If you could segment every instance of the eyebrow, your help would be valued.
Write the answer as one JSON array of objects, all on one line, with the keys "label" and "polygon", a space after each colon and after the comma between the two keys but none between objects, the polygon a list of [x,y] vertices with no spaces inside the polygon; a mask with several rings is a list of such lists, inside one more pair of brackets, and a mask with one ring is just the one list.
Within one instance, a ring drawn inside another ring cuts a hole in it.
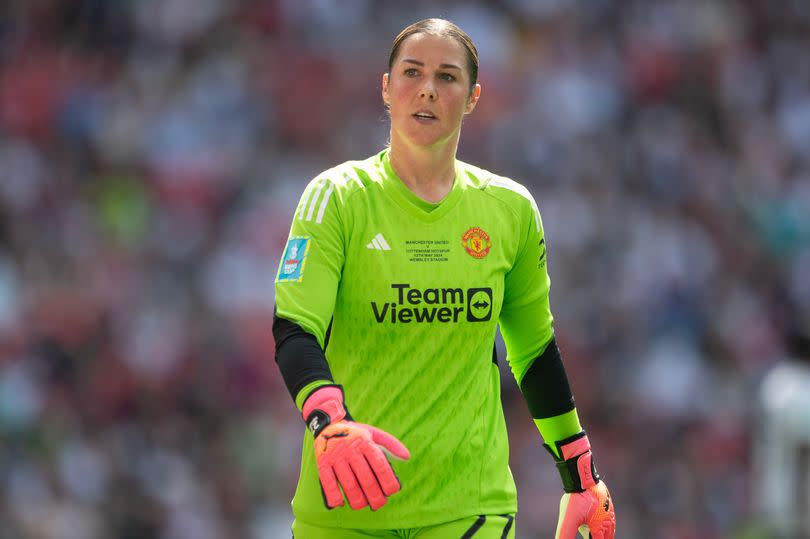
[{"label": "eyebrow", "polygon": [[[424,67],[425,63],[414,59],[406,59],[408,58],[402,60],[404,62]],[[462,70],[459,66],[452,64],[443,63],[438,67],[445,69],[455,69]]]}]

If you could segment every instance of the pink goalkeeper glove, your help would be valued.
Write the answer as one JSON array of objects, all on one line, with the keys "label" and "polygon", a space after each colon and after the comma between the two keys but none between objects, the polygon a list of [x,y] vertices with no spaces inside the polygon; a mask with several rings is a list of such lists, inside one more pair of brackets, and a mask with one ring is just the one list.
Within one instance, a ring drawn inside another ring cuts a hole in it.
[{"label": "pink goalkeeper glove", "polygon": [[344,406],[342,386],[328,385],[317,388],[305,401],[302,412],[308,427],[315,437],[314,443],[315,457],[326,506],[330,509],[344,505],[343,493],[351,508],[357,510],[368,506],[375,511],[385,505],[387,498],[400,490],[401,486],[383,450],[387,450],[394,457],[405,460],[411,457],[406,447],[395,437],[374,427],[352,421]]},{"label": "pink goalkeeper glove", "polygon": [[560,501],[560,512],[555,539],[576,539],[577,531],[586,539],[613,539],[615,534],[616,520],[613,503],[607,487],[600,477],[594,465],[589,441],[584,431],[556,443],[557,449],[562,458],[558,458],[548,445],[544,445],[553,455],[562,479],[565,492]]}]

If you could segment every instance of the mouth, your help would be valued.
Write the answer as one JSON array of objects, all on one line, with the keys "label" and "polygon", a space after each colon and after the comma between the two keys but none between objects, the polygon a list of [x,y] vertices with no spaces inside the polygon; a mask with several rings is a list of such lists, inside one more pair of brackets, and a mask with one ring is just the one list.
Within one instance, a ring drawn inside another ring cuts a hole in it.
[{"label": "mouth", "polygon": [[428,111],[419,111],[411,115],[416,119],[422,121],[433,121],[438,119],[432,112]]}]

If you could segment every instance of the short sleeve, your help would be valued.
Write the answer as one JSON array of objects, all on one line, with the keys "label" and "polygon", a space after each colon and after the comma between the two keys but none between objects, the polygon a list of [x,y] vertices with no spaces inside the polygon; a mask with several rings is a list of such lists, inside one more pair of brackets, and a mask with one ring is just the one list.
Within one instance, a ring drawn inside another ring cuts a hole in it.
[{"label": "short sleeve", "polygon": [[549,300],[550,280],[547,269],[546,244],[541,216],[533,199],[524,199],[520,210],[521,220],[521,245],[513,265],[505,277],[504,301],[499,320],[501,332],[507,348],[507,359],[518,384],[534,359],[540,355],[553,336],[553,318],[551,313]]},{"label": "short sleeve", "polygon": [[290,233],[280,261],[275,281],[276,303],[276,315],[297,323],[316,338],[323,348],[326,332],[333,314],[337,289],[340,281],[345,255],[344,233],[337,189],[334,182],[323,176],[312,181],[303,192],[291,224]]}]

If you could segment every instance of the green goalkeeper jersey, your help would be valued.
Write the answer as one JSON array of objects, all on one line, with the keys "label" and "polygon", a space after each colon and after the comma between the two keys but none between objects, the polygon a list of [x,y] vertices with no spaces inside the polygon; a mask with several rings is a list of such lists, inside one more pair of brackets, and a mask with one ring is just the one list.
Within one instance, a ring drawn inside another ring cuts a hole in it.
[{"label": "green goalkeeper jersey", "polygon": [[292,506],[296,519],[322,526],[357,528],[405,528],[425,526],[474,514],[516,513],[516,490],[508,464],[508,442],[500,396],[499,371],[494,358],[494,342],[498,323],[507,346],[507,359],[518,382],[553,336],[543,230],[537,205],[525,186],[457,160],[453,188],[439,204],[428,203],[411,192],[391,169],[388,149],[368,159],[344,163],[319,175],[306,188],[298,205],[276,279],[277,313],[313,334],[323,347],[336,383],[344,386],[346,405],[355,420],[372,425],[397,436],[410,450],[411,460],[391,462],[403,486],[380,511],[353,510],[346,506],[328,511],[323,502],[310,434],[305,433],[300,476]]}]

